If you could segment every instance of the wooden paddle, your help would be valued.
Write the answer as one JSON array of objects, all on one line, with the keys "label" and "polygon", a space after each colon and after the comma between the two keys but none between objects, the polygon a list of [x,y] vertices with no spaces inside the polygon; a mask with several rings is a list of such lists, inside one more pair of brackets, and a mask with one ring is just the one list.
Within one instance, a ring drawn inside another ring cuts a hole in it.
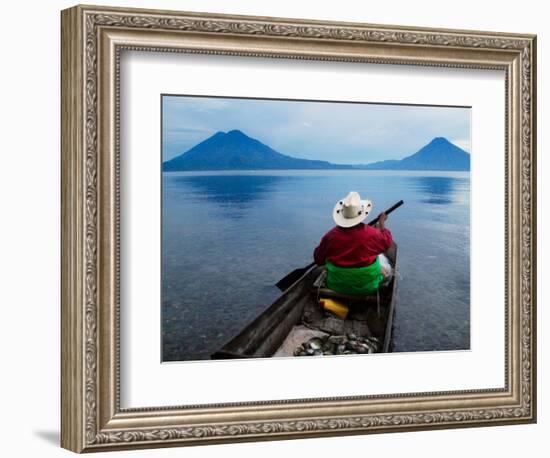
[{"label": "wooden paddle", "polygon": [[[296,269],[288,274],[283,278],[276,283],[276,285],[281,291],[285,290],[302,277],[309,269],[315,265],[315,262],[313,262],[302,268]],[[384,212],[387,216],[402,205],[403,205],[404,201],[400,200]],[[377,224],[379,220],[379,216],[374,219],[368,223],[369,226],[373,226]]]}]

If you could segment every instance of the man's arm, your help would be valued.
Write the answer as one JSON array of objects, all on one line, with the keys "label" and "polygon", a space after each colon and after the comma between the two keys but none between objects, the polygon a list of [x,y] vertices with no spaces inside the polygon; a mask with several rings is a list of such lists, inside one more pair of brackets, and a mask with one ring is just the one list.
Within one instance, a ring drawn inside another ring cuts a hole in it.
[{"label": "man's arm", "polygon": [[378,225],[378,227],[382,232],[385,228],[385,222],[387,219],[387,214],[384,212],[382,212],[379,216]]},{"label": "man's arm", "polygon": [[321,240],[319,244],[314,250],[314,260],[317,265],[320,266],[324,265],[326,261],[326,255],[327,245],[326,234]]},{"label": "man's arm", "polygon": [[385,227],[385,223],[387,219],[387,214],[384,212],[380,214],[378,224],[380,239],[381,248],[382,252],[388,249],[393,243],[393,238],[390,230]]}]

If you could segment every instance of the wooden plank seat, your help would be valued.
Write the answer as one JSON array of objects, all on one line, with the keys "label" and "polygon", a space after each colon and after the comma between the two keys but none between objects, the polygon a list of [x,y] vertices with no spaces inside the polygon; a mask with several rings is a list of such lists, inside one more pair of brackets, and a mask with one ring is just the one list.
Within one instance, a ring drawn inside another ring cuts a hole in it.
[{"label": "wooden plank seat", "polygon": [[[326,285],[326,280],[327,272],[325,268],[323,270],[314,282],[312,286],[311,292],[318,298],[322,297],[327,298],[332,298],[345,300],[347,302],[353,302],[372,303],[376,304],[379,302],[379,298],[376,293],[368,295],[350,295],[338,292],[328,288]],[[379,291],[380,297],[381,299],[383,295],[388,293],[384,287],[381,287]]]}]

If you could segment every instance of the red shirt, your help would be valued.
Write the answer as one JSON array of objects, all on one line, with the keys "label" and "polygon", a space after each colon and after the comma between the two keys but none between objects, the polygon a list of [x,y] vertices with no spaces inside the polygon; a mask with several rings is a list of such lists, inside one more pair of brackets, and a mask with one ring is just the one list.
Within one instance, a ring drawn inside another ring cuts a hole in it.
[{"label": "red shirt", "polygon": [[328,261],[340,267],[361,267],[369,265],[375,261],[377,256],[385,251],[393,244],[393,240],[391,232],[387,229],[380,229],[361,223],[350,228],[344,228],[337,226],[332,229],[323,236],[319,245],[314,251],[314,259],[317,265],[323,265]]}]

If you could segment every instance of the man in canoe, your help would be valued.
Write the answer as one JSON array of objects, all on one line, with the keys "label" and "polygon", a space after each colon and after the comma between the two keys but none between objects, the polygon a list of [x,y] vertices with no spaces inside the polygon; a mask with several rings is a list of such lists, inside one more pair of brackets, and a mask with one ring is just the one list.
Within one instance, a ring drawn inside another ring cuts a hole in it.
[{"label": "man in canoe", "polygon": [[327,271],[326,286],[334,291],[351,295],[365,295],[374,293],[379,287],[391,274],[391,265],[389,261],[383,254],[393,243],[392,233],[385,226],[387,215],[383,212],[379,217],[378,227],[366,225],[362,222],[372,210],[372,202],[368,200],[362,200],[357,192],[350,192],[345,198],[337,202],[333,211],[333,218],[337,226],[325,234],[314,251],[314,259],[317,266],[326,265]]}]

